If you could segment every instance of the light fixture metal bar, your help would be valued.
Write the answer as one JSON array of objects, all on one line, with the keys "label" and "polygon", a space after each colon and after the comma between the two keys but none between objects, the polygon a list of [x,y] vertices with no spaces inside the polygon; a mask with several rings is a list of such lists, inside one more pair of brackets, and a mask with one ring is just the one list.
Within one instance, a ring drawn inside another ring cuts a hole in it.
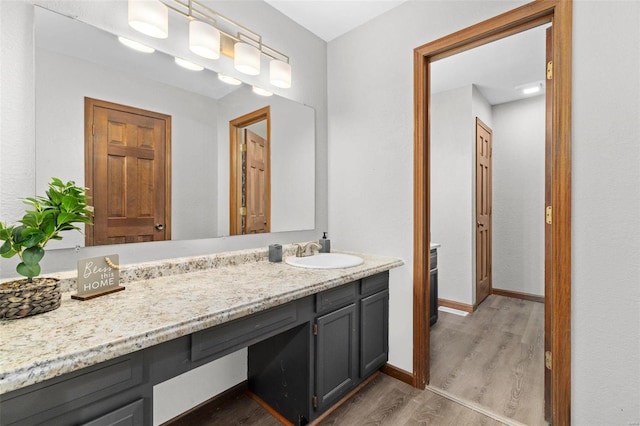
[{"label": "light fixture metal bar", "polygon": [[[236,42],[243,41],[253,45],[259,50],[262,55],[272,59],[283,60],[289,64],[289,56],[263,43],[261,35],[241,24],[225,16],[196,0],[161,0],[168,8],[181,15],[189,19],[197,19],[213,25],[223,34]],[[219,21],[224,21],[227,25],[234,26],[235,34],[221,28]]]}]

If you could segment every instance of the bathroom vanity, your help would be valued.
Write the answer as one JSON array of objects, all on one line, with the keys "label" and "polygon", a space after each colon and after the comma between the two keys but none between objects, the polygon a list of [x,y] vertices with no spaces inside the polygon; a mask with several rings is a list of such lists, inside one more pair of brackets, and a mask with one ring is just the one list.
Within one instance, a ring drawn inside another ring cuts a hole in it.
[{"label": "bathroom vanity", "polygon": [[0,379],[0,423],[4,425],[51,424],[112,425],[121,421],[136,425],[151,425],[153,421],[153,386],[248,346],[248,388],[294,424],[305,424],[314,420],[383,365],[388,355],[388,270],[403,264],[398,259],[361,255],[365,262],[358,267],[326,270],[309,270],[265,261],[266,251],[246,251],[238,256],[215,256],[177,261],[167,266],[149,265],[122,274],[128,281],[126,291],[85,302],[72,301],[65,294],[60,310],[17,321],[0,323],[3,343],[0,353],[3,363]]}]

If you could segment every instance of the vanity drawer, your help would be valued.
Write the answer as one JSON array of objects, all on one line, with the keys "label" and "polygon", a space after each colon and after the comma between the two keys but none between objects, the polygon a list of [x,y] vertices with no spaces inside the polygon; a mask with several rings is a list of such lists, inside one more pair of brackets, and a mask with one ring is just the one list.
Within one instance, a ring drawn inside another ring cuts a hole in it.
[{"label": "vanity drawer", "polygon": [[389,276],[388,272],[384,272],[368,277],[362,279],[360,292],[362,296],[366,296],[387,289],[389,280]]},{"label": "vanity drawer", "polygon": [[356,288],[357,282],[354,282],[321,292],[316,295],[316,313],[321,313],[337,309],[347,305],[348,304],[353,303],[356,297]]},{"label": "vanity drawer", "polygon": [[191,361],[194,362],[222,352],[231,348],[238,348],[247,346],[260,340],[269,337],[277,332],[285,330],[297,321],[297,306],[294,301],[274,308],[226,323],[192,334],[191,341]]}]

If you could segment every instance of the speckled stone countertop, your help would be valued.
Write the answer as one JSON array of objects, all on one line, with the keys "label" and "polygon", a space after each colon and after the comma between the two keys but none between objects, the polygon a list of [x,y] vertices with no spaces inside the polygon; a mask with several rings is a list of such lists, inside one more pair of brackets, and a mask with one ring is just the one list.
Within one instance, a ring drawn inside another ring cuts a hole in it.
[{"label": "speckled stone countertop", "polygon": [[[362,265],[350,268],[317,270],[298,268],[283,263],[271,263],[266,260],[267,250],[258,249],[121,267],[121,282],[127,290],[83,302],[70,299],[73,284],[72,273],[59,274],[63,280],[62,306],[57,310],[18,320],[0,322],[0,395],[8,392],[155,345],[331,288],[403,265],[401,259],[357,254],[365,260]],[[284,249],[283,257],[292,253],[291,245]]]}]

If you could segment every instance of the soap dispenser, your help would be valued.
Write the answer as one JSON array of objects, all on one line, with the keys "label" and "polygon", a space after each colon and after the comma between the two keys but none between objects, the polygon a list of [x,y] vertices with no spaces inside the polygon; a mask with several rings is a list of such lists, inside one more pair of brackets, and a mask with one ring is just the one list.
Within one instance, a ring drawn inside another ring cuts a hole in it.
[{"label": "soap dispenser", "polygon": [[319,241],[319,243],[321,247],[319,251],[321,253],[330,253],[330,241],[327,237],[327,232],[323,232],[323,237]]}]

